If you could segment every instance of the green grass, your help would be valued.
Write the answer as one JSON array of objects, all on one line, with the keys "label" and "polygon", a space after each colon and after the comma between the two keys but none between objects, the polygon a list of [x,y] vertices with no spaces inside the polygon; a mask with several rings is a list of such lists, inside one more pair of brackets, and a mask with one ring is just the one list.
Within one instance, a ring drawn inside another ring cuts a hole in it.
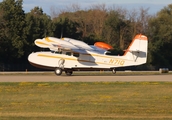
[{"label": "green grass", "polygon": [[53,120],[55,119],[62,120],[123,120],[159,120],[168,120],[172,119],[172,82],[113,82],[103,82],[87,83],[83,82],[69,83],[48,83],[22,82],[20,83],[0,83],[0,119],[19,120]]}]

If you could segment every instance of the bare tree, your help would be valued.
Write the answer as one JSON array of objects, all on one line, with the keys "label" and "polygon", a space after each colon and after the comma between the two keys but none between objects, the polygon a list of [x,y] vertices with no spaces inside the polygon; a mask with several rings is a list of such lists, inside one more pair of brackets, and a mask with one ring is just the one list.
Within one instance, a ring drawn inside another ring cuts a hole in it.
[{"label": "bare tree", "polygon": [[149,8],[145,9],[141,7],[139,10],[139,11],[134,9],[128,13],[128,17],[131,22],[131,31],[132,37],[133,39],[135,35],[141,33],[143,34],[147,32],[146,31],[148,27],[148,21],[150,18],[151,17],[148,13]]}]

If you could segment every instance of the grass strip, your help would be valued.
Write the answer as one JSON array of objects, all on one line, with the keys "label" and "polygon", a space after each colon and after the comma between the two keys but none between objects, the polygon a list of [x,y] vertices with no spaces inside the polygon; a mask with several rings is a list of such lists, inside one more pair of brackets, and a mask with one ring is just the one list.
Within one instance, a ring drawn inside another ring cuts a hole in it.
[{"label": "grass strip", "polygon": [[0,83],[0,118],[5,119],[17,120],[18,119],[23,120],[32,119],[49,119],[49,120],[53,119],[64,120],[64,119],[71,120],[107,120],[117,119],[118,120],[131,120],[135,119],[139,120],[160,119],[165,120],[172,119],[172,82],[95,82],[89,83],[91,82],[61,83],[49,83],[21,82],[19,83]]}]

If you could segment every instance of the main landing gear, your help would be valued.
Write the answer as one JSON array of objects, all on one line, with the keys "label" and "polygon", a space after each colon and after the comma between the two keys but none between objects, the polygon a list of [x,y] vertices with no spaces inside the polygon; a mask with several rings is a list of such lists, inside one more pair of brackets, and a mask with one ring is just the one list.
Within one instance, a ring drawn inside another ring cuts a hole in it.
[{"label": "main landing gear", "polygon": [[55,72],[55,74],[59,76],[60,75],[62,74],[63,70],[60,68],[56,68],[54,72]]},{"label": "main landing gear", "polygon": [[72,70],[65,70],[66,75],[71,76],[73,72]]},{"label": "main landing gear", "polygon": [[[62,74],[63,70],[62,68],[56,68],[54,72],[55,72],[56,75],[60,76]],[[73,72],[71,69],[66,69],[68,70],[64,70],[67,76],[71,76]]]}]

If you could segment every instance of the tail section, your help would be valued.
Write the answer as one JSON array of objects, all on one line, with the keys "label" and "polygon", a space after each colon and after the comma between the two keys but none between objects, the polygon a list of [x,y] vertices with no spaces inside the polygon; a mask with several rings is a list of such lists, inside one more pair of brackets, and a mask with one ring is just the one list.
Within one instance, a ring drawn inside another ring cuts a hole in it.
[{"label": "tail section", "polygon": [[126,59],[131,60],[132,60],[138,64],[139,66],[139,64],[143,64],[146,63],[147,59],[147,54],[148,44],[148,40],[146,36],[139,34],[140,35],[136,35],[135,37],[128,48],[125,52],[124,55],[126,58]]}]

